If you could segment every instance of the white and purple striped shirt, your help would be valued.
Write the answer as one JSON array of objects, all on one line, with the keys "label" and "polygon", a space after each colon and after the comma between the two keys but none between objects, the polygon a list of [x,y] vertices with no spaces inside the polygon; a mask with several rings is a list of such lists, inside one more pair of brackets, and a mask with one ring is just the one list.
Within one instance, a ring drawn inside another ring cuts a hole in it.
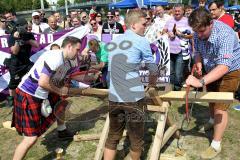
[{"label": "white and purple striped shirt", "polygon": [[27,93],[35,97],[42,99],[45,99],[49,96],[48,95],[49,92],[38,85],[38,82],[41,74],[43,73],[49,76],[50,77],[58,67],[64,64],[63,56],[62,54],[62,50],[49,50],[51,51],[47,51],[42,55],[41,55],[29,72],[22,78],[21,82],[18,86],[18,88]]}]

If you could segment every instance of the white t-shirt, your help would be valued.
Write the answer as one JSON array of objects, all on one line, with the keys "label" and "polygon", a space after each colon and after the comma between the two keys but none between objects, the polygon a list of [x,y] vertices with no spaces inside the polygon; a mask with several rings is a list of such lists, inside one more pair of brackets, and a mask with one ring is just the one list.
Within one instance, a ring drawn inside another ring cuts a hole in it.
[{"label": "white t-shirt", "polygon": [[33,96],[38,98],[45,99],[48,97],[49,91],[44,89],[38,85],[38,82],[41,74],[43,73],[49,76],[50,77],[58,67],[64,64],[63,54],[62,50],[49,50],[51,51],[47,51],[39,57],[39,58],[35,63],[31,69],[22,79],[18,87],[19,88],[23,91]]}]

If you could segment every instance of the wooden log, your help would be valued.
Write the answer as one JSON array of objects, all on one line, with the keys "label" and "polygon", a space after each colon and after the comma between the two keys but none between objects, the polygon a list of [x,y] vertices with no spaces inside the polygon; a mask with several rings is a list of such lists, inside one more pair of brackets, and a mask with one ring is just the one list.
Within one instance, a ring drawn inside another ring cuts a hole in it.
[{"label": "wooden log", "polygon": [[85,89],[75,88],[70,88],[69,93],[68,97],[69,96],[75,96],[79,95],[90,96],[103,97],[107,97],[108,95],[108,91],[107,89],[103,89],[89,88]]},{"label": "wooden log", "polygon": [[100,136],[102,135],[98,134],[81,134],[83,135],[77,134],[79,135],[74,135],[74,138],[73,138],[75,142],[86,141],[96,140],[100,139]]},{"label": "wooden log", "polygon": [[161,148],[165,145],[170,138],[178,129],[177,125],[175,124],[171,126],[170,126],[164,134],[162,143]]},{"label": "wooden log", "polygon": [[160,159],[158,160],[187,160],[187,156],[186,155],[182,156],[176,156],[168,154],[161,154]]},{"label": "wooden log", "polygon": [[101,134],[101,136],[97,147],[97,151],[96,149],[94,160],[102,160],[104,150],[105,146],[105,143],[108,136],[109,128],[109,116],[108,114],[106,121],[104,125],[103,130]]},{"label": "wooden log", "polygon": [[162,102],[162,100],[158,97],[159,95],[157,91],[153,88],[150,88],[148,91],[148,93],[154,104],[157,105],[161,106]]},{"label": "wooden log", "polygon": [[4,129],[5,128],[10,129],[15,131],[17,129],[15,127],[11,127],[11,123],[13,122],[10,121],[6,121],[2,123]]},{"label": "wooden log", "polygon": [[159,115],[157,128],[156,131],[156,132],[153,143],[151,150],[150,156],[149,160],[158,160],[159,158],[159,156],[161,148],[164,132],[164,130],[166,123],[167,116],[169,104],[170,103],[164,102],[162,103],[162,107],[166,107],[166,112],[164,114],[162,113]]},{"label": "wooden log", "polygon": [[[232,92],[199,92],[196,94],[196,92],[194,91],[190,91],[189,94],[189,102],[207,102],[224,103],[231,103],[234,101],[234,97]],[[168,92],[159,92],[158,91],[159,95],[158,97],[163,101],[185,101],[186,92],[184,91],[170,91]],[[195,98],[195,93],[196,95],[196,97]]]},{"label": "wooden log", "polygon": [[166,112],[166,108],[160,107],[162,106],[152,105],[147,105],[147,110],[149,111],[158,112],[162,112],[162,113]]}]

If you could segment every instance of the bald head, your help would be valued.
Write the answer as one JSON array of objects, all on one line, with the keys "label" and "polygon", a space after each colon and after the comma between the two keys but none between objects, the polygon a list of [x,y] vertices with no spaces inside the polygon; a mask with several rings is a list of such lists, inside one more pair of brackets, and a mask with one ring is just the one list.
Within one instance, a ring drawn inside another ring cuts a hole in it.
[{"label": "bald head", "polygon": [[48,24],[50,27],[50,28],[55,30],[57,27],[57,20],[55,16],[51,15],[48,19]]}]

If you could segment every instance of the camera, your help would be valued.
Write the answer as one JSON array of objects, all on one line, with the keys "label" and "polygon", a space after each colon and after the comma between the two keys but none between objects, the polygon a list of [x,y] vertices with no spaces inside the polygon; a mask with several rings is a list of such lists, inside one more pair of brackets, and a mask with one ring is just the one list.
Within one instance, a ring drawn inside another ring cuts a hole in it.
[{"label": "camera", "polygon": [[13,35],[15,32],[19,32],[19,39],[16,39],[16,40],[19,44],[20,45],[24,45],[26,40],[27,41],[31,39],[31,37],[32,33],[27,32],[27,21],[25,19],[21,18],[20,18],[15,21],[6,21],[6,33],[9,34]]}]

